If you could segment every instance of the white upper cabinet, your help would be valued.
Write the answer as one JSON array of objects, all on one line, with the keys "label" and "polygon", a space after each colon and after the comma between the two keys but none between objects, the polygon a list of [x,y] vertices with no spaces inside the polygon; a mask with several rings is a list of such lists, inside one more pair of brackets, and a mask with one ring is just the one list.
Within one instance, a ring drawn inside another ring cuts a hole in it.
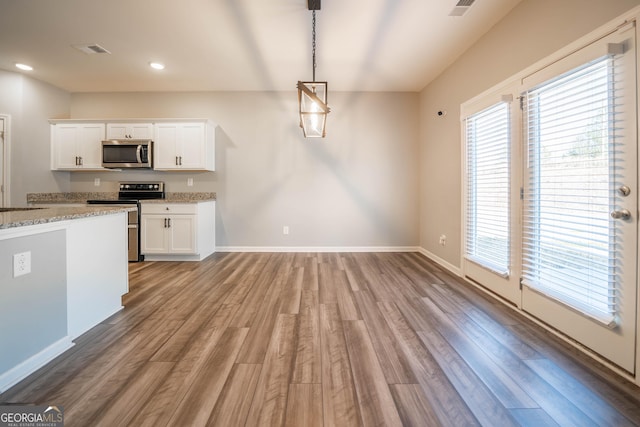
[{"label": "white upper cabinet", "polygon": [[153,139],[153,123],[107,123],[106,128],[106,139]]},{"label": "white upper cabinet", "polygon": [[102,161],[101,156],[101,142],[104,138],[105,134],[105,127],[104,123],[91,123],[63,124],[60,123],[51,125],[51,170],[91,170],[104,169],[101,165]]},{"label": "white upper cabinet", "polygon": [[178,118],[145,119],[133,119],[121,118],[112,120],[106,119],[51,119],[51,170],[114,170],[102,168],[102,141],[114,139],[134,139],[153,140],[153,158],[155,170],[170,171],[215,171],[215,134],[216,126],[210,119]]},{"label": "white upper cabinet", "polygon": [[215,171],[215,128],[208,120],[198,122],[155,123],[154,148],[154,170],[190,170]]}]

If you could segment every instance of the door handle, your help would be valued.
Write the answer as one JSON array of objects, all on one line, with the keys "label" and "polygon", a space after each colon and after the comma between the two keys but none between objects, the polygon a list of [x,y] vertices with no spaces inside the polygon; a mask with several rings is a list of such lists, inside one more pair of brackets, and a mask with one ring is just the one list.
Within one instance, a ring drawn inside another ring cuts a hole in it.
[{"label": "door handle", "polygon": [[621,219],[625,220],[630,219],[631,215],[630,211],[626,209],[621,209],[623,210],[616,210],[611,212],[610,215],[613,219]]}]

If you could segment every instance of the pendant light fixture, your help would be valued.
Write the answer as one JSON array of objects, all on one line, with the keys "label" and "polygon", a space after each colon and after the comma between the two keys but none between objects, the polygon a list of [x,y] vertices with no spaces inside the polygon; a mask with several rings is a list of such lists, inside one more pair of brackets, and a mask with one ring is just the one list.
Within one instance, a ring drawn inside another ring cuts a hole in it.
[{"label": "pendant light fixture", "polygon": [[306,138],[317,137],[325,137],[326,133],[326,117],[330,110],[327,104],[327,82],[315,82],[316,60],[316,10],[320,10],[321,6],[321,0],[308,0],[308,9],[312,11],[312,67],[313,81],[309,82],[297,81],[300,121],[300,125]]}]

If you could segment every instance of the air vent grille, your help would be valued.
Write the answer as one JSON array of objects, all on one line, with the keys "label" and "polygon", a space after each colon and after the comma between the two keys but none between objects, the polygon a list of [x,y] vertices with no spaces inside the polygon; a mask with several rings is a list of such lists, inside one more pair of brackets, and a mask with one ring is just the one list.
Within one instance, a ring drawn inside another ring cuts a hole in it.
[{"label": "air vent grille", "polygon": [[71,46],[75,48],[86,54],[108,54],[112,53],[103,47],[97,44],[76,44],[78,45],[73,45]]},{"label": "air vent grille", "polygon": [[474,4],[475,0],[459,0],[456,5],[452,10],[449,15],[450,16],[463,16],[473,4]]}]

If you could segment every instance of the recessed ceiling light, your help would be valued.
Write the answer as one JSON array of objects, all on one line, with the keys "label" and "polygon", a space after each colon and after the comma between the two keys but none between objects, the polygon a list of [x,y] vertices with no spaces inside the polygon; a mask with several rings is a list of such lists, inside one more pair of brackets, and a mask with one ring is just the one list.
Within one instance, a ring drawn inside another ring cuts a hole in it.
[{"label": "recessed ceiling light", "polygon": [[34,68],[30,66],[25,64],[20,63],[16,63],[15,66],[20,69],[26,71],[32,71],[33,69]]},{"label": "recessed ceiling light", "polygon": [[165,65],[161,63],[155,62],[150,62],[149,65],[153,68],[157,70],[163,70],[165,67]]}]

